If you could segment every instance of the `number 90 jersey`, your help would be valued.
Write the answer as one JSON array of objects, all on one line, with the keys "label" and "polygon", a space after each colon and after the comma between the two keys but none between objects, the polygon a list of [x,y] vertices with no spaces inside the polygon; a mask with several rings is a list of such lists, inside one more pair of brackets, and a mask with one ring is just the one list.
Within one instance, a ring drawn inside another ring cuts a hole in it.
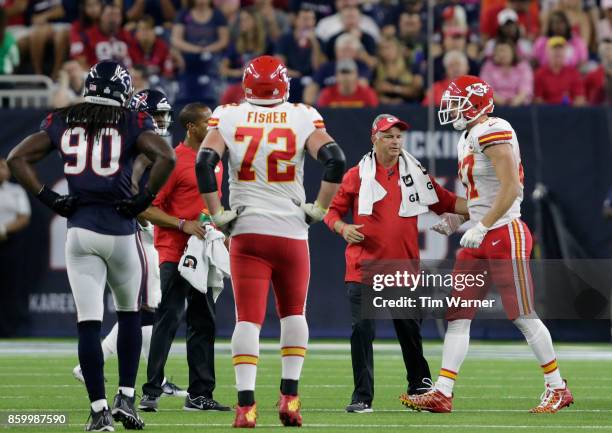
[{"label": "number 90 jersey", "polygon": [[232,231],[233,235],[245,233],[254,233],[298,239],[307,239],[308,232],[304,213],[298,205],[305,202],[305,193],[303,185],[303,170],[307,139],[317,128],[324,128],[324,123],[319,113],[314,108],[301,104],[283,103],[272,107],[253,105],[245,101],[241,104],[230,104],[217,107],[209,121],[208,128],[219,130],[229,151],[229,171],[230,207],[235,210],[243,209]]},{"label": "number 90 jersey", "polygon": [[[500,118],[489,117],[486,121],[478,124],[469,131],[462,134],[458,144],[459,176],[466,189],[470,219],[474,221],[480,221],[491,208],[500,189],[501,185],[496,175],[495,169],[491,161],[484,153],[485,148],[502,143],[510,143],[514,155],[521,184],[523,184],[523,168],[521,162],[520,150],[516,134],[509,122]],[[503,226],[522,215],[520,208],[523,197],[523,188],[507,212],[495,222],[491,229]]]}]

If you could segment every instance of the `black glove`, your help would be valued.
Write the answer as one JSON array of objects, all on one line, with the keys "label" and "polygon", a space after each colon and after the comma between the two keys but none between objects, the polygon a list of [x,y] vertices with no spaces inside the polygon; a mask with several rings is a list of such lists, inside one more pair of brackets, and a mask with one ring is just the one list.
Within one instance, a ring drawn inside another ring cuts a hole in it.
[{"label": "black glove", "polygon": [[116,205],[116,210],[122,215],[129,218],[134,218],[147,209],[151,204],[156,196],[146,188],[140,192],[136,195],[130,198],[119,201]]},{"label": "black glove", "polygon": [[37,196],[40,201],[58,214],[67,218],[73,214],[76,210],[78,201],[78,197],[73,195],[61,195],[50,189],[45,184]]}]

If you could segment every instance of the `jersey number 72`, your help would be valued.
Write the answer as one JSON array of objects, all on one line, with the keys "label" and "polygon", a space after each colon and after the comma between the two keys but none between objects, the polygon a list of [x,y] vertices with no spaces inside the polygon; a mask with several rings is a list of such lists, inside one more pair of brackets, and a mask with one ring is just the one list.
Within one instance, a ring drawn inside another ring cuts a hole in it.
[{"label": "jersey number 72", "polygon": [[[267,142],[271,144],[276,144],[280,140],[284,140],[285,150],[276,150],[269,153],[267,157],[267,182],[292,182],[295,178],[295,165],[288,163],[296,155],[296,136],[292,129],[288,128],[273,128],[267,135]],[[239,181],[254,181],[256,178],[256,173],[252,166],[264,134],[264,128],[260,127],[237,127],[235,133],[234,138],[237,143],[244,142],[248,143],[238,174]],[[281,170],[279,167],[279,162],[287,162],[285,169]]]}]

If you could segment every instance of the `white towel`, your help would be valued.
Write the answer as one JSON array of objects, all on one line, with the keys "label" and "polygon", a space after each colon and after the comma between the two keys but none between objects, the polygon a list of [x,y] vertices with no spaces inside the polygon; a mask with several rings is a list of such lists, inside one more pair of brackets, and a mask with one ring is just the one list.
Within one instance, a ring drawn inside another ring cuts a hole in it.
[{"label": "white towel", "polygon": [[[428,212],[429,206],[438,202],[439,200],[427,171],[414,157],[403,149],[399,159],[399,171],[402,200],[398,214],[402,217],[410,217]],[[373,204],[385,197],[387,191],[375,180],[376,170],[376,157],[374,149],[363,156],[359,164],[359,173],[361,184],[359,192],[358,215],[371,215]]]},{"label": "white towel", "polygon": [[229,258],[229,254],[224,244],[225,235],[208,224],[205,228],[206,232],[205,238],[202,241],[195,236],[191,236],[188,242],[184,253],[179,263],[179,271],[182,277],[186,279],[192,286],[202,293],[206,294],[210,286],[213,290],[213,298],[215,303],[224,286],[223,279],[230,276]]}]

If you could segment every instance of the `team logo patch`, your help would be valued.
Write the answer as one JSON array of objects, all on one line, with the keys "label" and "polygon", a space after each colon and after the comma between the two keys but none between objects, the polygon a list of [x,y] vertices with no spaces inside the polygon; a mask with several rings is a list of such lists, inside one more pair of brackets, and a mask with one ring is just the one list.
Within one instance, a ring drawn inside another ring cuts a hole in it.
[{"label": "team logo patch", "polygon": [[486,84],[482,83],[475,83],[466,87],[467,91],[478,96],[483,96],[488,92],[489,88]]},{"label": "team logo patch", "polygon": [[182,266],[185,267],[193,269],[197,268],[196,267],[198,262],[196,258],[197,257],[195,257],[191,255],[187,255],[183,261],[183,262]]}]

